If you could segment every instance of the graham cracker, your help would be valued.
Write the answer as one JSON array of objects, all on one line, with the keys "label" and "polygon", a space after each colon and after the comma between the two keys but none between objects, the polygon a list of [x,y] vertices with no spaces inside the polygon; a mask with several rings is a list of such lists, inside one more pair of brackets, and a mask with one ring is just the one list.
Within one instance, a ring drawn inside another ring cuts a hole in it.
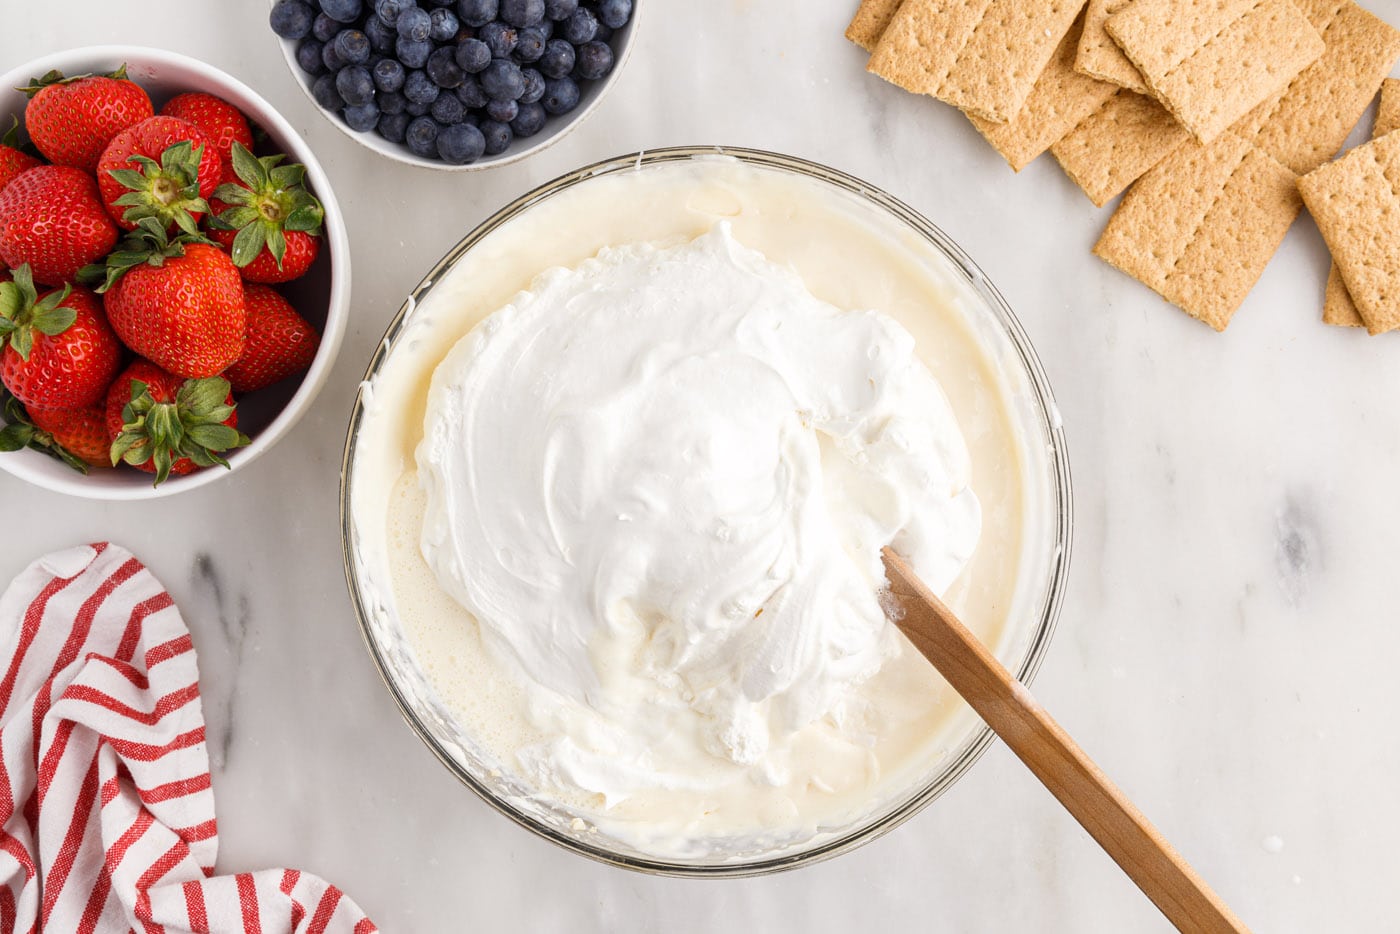
[{"label": "graham cracker", "polygon": [[1193,139],[1178,148],[1142,177],[1126,195],[1093,249],[1096,255],[1160,293],[1167,300],[1219,331],[1224,330],[1278,247],[1301,207],[1293,172],[1247,140],[1227,130],[1209,146]]},{"label": "graham cracker", "polygon": [[1086,0],[906,0],[893,14],[871,57],[868,70],[908,90],[932,95],[986,121],[1006,122],[1021,110],[1035,83],[1082,8]]},{"label": "graham cracker", "polygon": [[1124,190],[1171,152],[1192,138],[1190,133],[1153,98],[1124,89],[1120,89],[1096,110],[1050,148],[1065,172],[1089,197],[1096,206],[1101,207]]},{"label": "graham cracker", "polygon": [[1328,246],[1342,278],[1369,333],[1375,334],[1400,326],[1400,133],[1391,133],[1353,149],[1337,161],[1324,165],[1298,180],[1299,190]]},{"label": "graham cracker", "polygon": [[1082,15],[1067,33],[1038,79],[1020,111],[1005,123],[995,123],[976,116],[968,115],[974,126],[1004,158],[1017,173],[1097,109],[1118,90],[1115,86],[1077,72],[1074,67],[1083,21]]},{"label": "graham cracker", "polygon": [[1148,92],[1140,72],[1123,53],[1104,28],[1107,19],[1128,5],[1133,0],[1088,0],[1085,12],[1085,23],[1077,54],[1076,69],[1085,74],[1142,93]]},{"label": "graham cracker", "polygon": [[[1363,327],[1365,323],[1356,307],[1334,261],[1331,265],[1325,293],[1323,319],[1325,323],[1338,326]],[[1372,134],[1373,139],[1382,137],[1400,127],[1400,80],[1388,78],[1383,82]]]},{"label": "graham cracker", "polygon": [[1207,144],[1254,108],[1282,90],[1325,51],[1323,40],[1304,14],[1289,0],[1138,0],[1107,19],[1104,27],[1141,73],[1152,94],[1201,141]]},{"label": "graham cracker", "polygon": [[873,51],[886,28],[903,0],[861,0],[860,5],[845,33],[846,38],[867,51]]}]

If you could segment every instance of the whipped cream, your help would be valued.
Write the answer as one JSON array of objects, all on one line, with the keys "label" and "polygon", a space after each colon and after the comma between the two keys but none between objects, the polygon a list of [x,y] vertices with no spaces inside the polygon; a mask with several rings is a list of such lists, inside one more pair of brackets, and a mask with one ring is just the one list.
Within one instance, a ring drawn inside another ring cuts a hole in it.
[{"label": "whipped cream", "polygon": [[797,274],[739,243],[724,221],[694,240],[663,248],[642,244],[607,249],[572,269],[553,269],[460,340],[434,372],[416,463],[425,498],[421,553],[442,588],[477,620],[489,651],[524,686],[534,739],[515,751],[515,767],[545,792],[599,798],[604,809],[665,789],[684,790],[694,802],[719,789],[835,784],[830,771],[871,772],[880,716],[861,687],[902,650],[896,631],[880,611],[881,547],[892,543],[940,593],[956,579],[980,538],[981,510],[970,486],[969,454],[952,409],[903,326],[879,311],[844,311],[813,297]]}]

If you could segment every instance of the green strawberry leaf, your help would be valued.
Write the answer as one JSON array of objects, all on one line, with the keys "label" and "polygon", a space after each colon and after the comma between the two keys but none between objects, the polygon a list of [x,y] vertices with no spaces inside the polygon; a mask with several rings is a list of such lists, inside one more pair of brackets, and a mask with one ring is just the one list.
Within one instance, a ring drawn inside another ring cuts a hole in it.
[{"label": "green strawberry leaf", "polygon": [[227,225],[227,229],[239,230],[260,220],[258,212],[255,208],[247,206],[236,206],[230,208],[219,215],[219,222]]},{"label": "green strawberry leaf", "polygon": [[282,269],[287,244],[285,236],[282,230],[272,226],[266,233],[267,248],[276,261],[279,270]]},{"label": "green strawberry leaf", "polygon": [[231,254],[235,266],[242,268],[252,263],[267,242],[267,229],[260,223],[253,223],[242,228],[234,238]]},{"label": "green strawberry leaf", "polygon": [[5,426],[0,432],[0,452],[6,453],[21,450],[29,446],[33,436],[34,430],[32,426],[17,422]]},{"label": "green strawberry leaf", "polygon": [[12,282],[7,281],[0,284],[0,319],[11,327],[23,305],[23,298],[19,286]]},{"label": "green strawberry leaf", "polygon": [[27,362],[30,356],[33,345],[32,329],[25,327],[14,329],[10,335],[10,347],[19,355],[21,359]]},{"label": "green strawberry leaf", "polygon": [[323,212],[319,205],[306,205],[295,210],[289,215],[283,225],[283,229],[287,231],[298,231],[310,233],[314,235],[318,234],[323,220]]},{"label": "green strawberry leaf", "polygon": [[73,325],[77,317],[76,309],[65,307],[36,311],[31,322],[32,328],[47,336],[56,336],[64,332]]},{"label": "green strawberry leaf", "polygon": [[[111,169],[107,174],[127,188],[136,191],[144,190],[146,186],[146,177],[142,172],[132,169]],[[128,194],[121,197],[129,197]]]},{"label": "green strawberry leaf", "polygon": [[232,148],[232,163],[235,174],[249,189],[257,190],[266,186],[269,180],[267,170],[261,161],[259,160],[240,143],[235,141]]},{"label": "green strawberry leaf", "polygon": [[217,377],[186,380],[177,393],[176,399],[177,403],[184,406],[193,417],[205,417],[217,407],[222,405],[228,396],[231,387],[227,380]]},{"label": "green strawberry leaf", "polygon": [[286,164],[272,169],[269,174],[273,187],[284,190],[298,187],[303,184],[305,175],[305,166],[300,164]]},{"label": "green strawberry leaf", "polygon": [[231,205],[238,205],[247,204],[252,197],[252,192],[245,186],[233,183],[223,183],[216,188],[212,194],[213,198],[227,203]]},{"label": "green strawberry leaf", "polygon": [[[189,427],[188,438],[192,443],[208,450],[208,454],[238,446],[239,434],[237,430],[222,424],[199,424]],[[196,451],[190,451],[188,456],[198,461],[195,457]]]}]

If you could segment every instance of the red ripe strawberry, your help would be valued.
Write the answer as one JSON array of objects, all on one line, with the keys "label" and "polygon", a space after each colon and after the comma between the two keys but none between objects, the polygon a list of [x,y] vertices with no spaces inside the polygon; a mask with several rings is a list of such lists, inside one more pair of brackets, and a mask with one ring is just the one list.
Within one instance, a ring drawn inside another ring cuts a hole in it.
[{"label": "red ripe strawberry", "polygon": [[218,377],[184,380],[165,371],[149,361],[137,359],[117,377],[107,395],[105,416],[107,433],[111,441],[110,463],[123,462],[155,474],[157,486],[171,474],[181,475],[216,464],[229,467],[222,453],[250,443],[248,437],[237,431],[237,410],[227,381]]},{"label": "red ripe strawberry", "polygon": [[15,269],[15,281],[0,284],[0,380],[25,407],[79,408],[91,405],[102,398],[119,364],[122,347],[103,316],[99,298],[88,289],[67,286],[37,296],[27,265]]},{"label": "red ripe strawberry", "polygon": [[23,172],[0,192],[0,260],[12,268],[29,263],[34,280],[44,284],[57,285],[73,280],[79,269],[99,259],[110,251],[117,239],[117,231],[103,207],[93,178],[81,170],[69,167],[41,165]]},{"label": "red ripe strawberry", "polygon": [[29,413],[35,427],[50,436],[51,441],[90,467],[112,468],[110,456],[111,441],[107,431],[104,404],[99,403],[81,409],[54,409],[30,408]]},{"label": "red ripe strawberry", "polygon": [[218,375],[241,356],[245,342],[246,320],[242,281],[228,256],[214,246],[184,237],[169,239],[157,220],[146,218],[138,234],[125,240],[122,250],[109,256],[106,282],[97,290],[105,293],[105,306],[110,323],[125,345],[179,377],[196,379]]},{"label": "red ripe strawberry", "polygon": [[227,171],[212,200],[216,218],[208,234],[228,250],[247,281],[265,283],[286,282],[304,275],[318,254],[323,213],[321,205],[304,186],[305,167],[297,164],[280,165],[283,155],[256,158],[245,148],[235,143],[231,163],[234,177],[229,180]]},{"label": "red ripe strawberry", "polygon": [[36,148],[54,164],[71,166],[93,172],[106,145],[116,134],[154,114],[151,102],[144,89],[125,77],[125,65],[110,75],[66,77],[54,70],[22,89],[31,97],[25,111],[26,129]]},{"label": "red ripe strawberry", "polygon": [[24,171],[42,164],[40,160],[22,151],[19,147],[18,120],[12,116],[12,126],[0,140],[0,191],[16,177]]},{"label": "red ripe strawberry", "polygon": [[249,284],[245,286],[245,303],[247,314],[247,338],[244,353],[224,374],[235,391],[242,393],[258,390],[306,370],[314,358],[319,346],[319,335],[278,292],[265,285]]},{"label": "red ripe strawberry", "polygon": [[103,201],[109,213],[123,229],[133,230],[142,218],[153,217],[161,221],[167,229],[177,226],[188,233],[197,233],[198,218],[210,209],[205,199],[217,188],[223,164],[211,140],[195,125],[174,117],[153,116],[117,134],[102,153],[96,174]]},{"label": "red ripe strawberry", "polygon": [[199,128],[212,142],[225,165],[230,161],[232,144],[236,141],[250,150],[253,146],[253,138],[249,123],[239,110],[221,98],[203,92],[191,92],[178,95],[166,103],[160,110],[160,114],[185,120]]}]

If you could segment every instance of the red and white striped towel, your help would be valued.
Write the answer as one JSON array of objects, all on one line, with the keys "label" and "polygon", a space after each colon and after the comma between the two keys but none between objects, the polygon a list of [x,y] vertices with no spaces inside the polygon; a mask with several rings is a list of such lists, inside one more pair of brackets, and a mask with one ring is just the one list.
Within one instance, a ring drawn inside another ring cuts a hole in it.
[{"label": "red and white striped towel", "polygon": [[271,870],[213,878],[217,833],[196,660],[190,634],[167,592],[136,558],[119,547],[100,543],[51,554],[24,570],[0,599],[0,642],[6,643],[0,705],[0,932],[229,932],[363,934],[377,929],[352,902],[327,882],[293,870]]}]

